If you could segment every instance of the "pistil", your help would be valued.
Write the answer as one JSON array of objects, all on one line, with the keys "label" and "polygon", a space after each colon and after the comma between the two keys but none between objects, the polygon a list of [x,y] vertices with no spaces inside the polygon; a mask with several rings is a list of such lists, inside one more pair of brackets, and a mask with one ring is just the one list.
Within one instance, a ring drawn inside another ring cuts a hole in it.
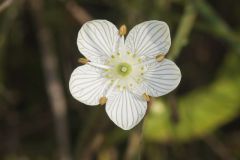
[{"label": "pistil", "polygon": [[122,67],[121,70],[123,72],[127,72],[127,67]]}]

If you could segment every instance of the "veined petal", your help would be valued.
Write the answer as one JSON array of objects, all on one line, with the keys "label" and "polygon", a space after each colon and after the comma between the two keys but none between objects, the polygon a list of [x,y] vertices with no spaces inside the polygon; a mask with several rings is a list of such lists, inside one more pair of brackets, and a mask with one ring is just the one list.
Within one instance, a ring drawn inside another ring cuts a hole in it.
[{"label": "veined petal", "polygon": [[116,49],[118,52],[123,54],[126,53],[126,49],[124,36],[121,36],[119,39],[118,44],[118,48]]},{"label": "veined petal", "polygon": [[130,52],[136,54],[140,56],[154,57],[160,54],[161,54],[165,55],[168,51],[170,47],[171,43],[170,33],[168,25],[164,22],[155,20],[150,20],[152,21],[147,21],[139,24],[137,25],[132,29],[130,31],[126,39],[126,46]]},{"label": "veined petal", "polygon": [[134,93],[141,95],[145,93],[153,97],[156,97],[164,95],[170,92],[176,88],[180,82],[181,78],[181,74],[180,70],[176,65],[175,63],[170,60],[166,59],[162,60],[164,61],[159,62],[155,62],[147,66],[147,70],[144,74],[143,77],[143,81],[136,89],[135,87]]},{"label": "veined petal", "polygon": [[77,43],[79,51],[87,58],[92,61],[95,62],[100,60],[103,61],[112,55],[115,49],[116,48],[114,48],[119,37],[118,33],[118,29],[115,26],[115,25],[110,22],[106,20],[91,20],[93,21],[89,21],[83,25],[78,34]]},{"label": "veined petal", "polygon": [[83,103],[89,105],[98,105],[99,103],[99,99],[104,95],[109,83],[106,79],[102,77],[101,72],[102,74],[102,69],[97,68],[87,64],[76,68],[71,75],[69,83],[69,88],[71,93],[74,98]]},{"label": "veined petal", "polygon": [[120,92],[114,92],[109,98],[108,96],[108,100],[106,104],[106,111],[111,120],[118,126],[124,130],[128,130],[132,128],[138,124],[141,121],[145,114],[147,107],[147,102],[140,96],[136,95],[131,92],[130,93],[128,90],[124,90]]}]

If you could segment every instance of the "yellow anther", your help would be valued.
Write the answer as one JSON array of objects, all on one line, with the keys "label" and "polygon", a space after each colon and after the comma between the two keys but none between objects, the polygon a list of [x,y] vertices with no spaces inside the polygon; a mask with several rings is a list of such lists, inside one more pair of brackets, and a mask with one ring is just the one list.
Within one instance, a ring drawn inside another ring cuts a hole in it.
[{"label": "yellow anther", "polygon": [[145,99],[148,103],[150,100],[149,94],[148,96],[145,92],[143,95],[144,101]]},{"label": "yellow anther", "polygon": [[80,58],[79,57],[78,62],[82,64],[86,64],[90,61],[88,59],[84,58]]},{"label": "yellow anther", "polygon": [[156,60],[159,62],[161,62],[165,57],[165,55],[161,54],[160,54],[156,56]]},{"label": "yellow anther", "polygon": [[99,100],[99,104],[102,105],[106,104],[107,100],[107,97],[101,97]]},{"label": "yellow anther", "polygon": [[120,36],[124,36],[127,32],[127,29],[126,25],[121,25],[119,29],[119,34]]}]

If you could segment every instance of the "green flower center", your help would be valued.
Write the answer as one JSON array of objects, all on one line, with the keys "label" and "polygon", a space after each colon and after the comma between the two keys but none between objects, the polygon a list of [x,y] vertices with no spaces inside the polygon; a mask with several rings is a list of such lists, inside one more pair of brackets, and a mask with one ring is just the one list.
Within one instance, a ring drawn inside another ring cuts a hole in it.
[{"label": "green flower center", "polygon": [[130,74],[132,70],[131,64],[130,66],[129,64],[124,62],[125,63],[121,63],[116,66],[116,70],[118,74],[124,77]]}]

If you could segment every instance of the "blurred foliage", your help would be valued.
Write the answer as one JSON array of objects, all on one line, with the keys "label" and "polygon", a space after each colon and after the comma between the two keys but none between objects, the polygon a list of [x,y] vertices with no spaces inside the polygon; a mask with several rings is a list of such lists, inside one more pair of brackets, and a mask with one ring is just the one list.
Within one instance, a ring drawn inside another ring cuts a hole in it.
[{"label": "blurred foliage", "polygon": [[221,70],[214,83],[210,85],[197,90],[195,90],[188,94],[178,98],[178,102],[179,122],[172,121],[171,116],[171,110],[169,104],[165,103],[160,100],[155,100],[151,107],[149,114],[146,119],[143,131],[147,140],[164,142],[162,141],[174,141],[172,140],[183,141],[190,140],[193,138],[200,137],[209,134],[215,130],[219,127],[233,120],[237,116],[239,115],[240,109],[240,101],[239,97],[240,93],[240,74],[238,74],[239,62],[239,56],[235,53],[231,53],[227,59]]}]

